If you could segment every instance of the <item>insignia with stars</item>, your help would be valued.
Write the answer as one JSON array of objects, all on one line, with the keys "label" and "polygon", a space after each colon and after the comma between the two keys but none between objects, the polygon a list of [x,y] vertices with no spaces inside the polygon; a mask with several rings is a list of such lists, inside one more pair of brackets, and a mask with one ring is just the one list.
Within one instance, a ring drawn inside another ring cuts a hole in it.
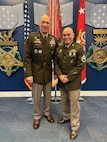
[{"label": "insignia with stars", "polygon": [[17,41],[14,41],[14,39],[12,37],[13,30],[10,30],[7,35],[5,30],[2,34],[0,31],[0,70],[6,73],[7,76],[9,76],[13,73],[17,71],[19,68],[23,66],[23,64],[22,59],[18,50]]}]

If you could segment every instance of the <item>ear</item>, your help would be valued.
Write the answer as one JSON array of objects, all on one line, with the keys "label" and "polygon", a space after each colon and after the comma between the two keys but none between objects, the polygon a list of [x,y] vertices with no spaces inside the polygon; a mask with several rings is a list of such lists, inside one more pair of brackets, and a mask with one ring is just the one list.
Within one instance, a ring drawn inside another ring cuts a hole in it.
[{"label": "ear", "polygon": [[75,33],[73,33],[73,39],[75,37]]}]

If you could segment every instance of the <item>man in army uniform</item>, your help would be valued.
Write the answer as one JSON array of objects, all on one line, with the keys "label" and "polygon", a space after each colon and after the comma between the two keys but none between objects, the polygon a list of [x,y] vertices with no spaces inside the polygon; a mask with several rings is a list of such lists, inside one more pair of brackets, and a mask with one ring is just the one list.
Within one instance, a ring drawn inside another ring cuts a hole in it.
[{"label": "man in army uniform", "polygon": [[28,38],[25,43],[24,54],[24,72],[26,79],[30,82],[28,83],[32,83],[32,92],[34,104],[34,115],[33,128],[35,129],[39,128],[40,124],[41,115],[40,108],[40,100],[42,92],[43,90],[44,98],[44,115],[49,122],[52,123],[54,122],[54,118],[53,117],[50,113],[51,99],[51,93],[52,75],[52,60],[54,59],[55,51],[55,50],[57,46],[57,39],[52,35],[48,34],[50,27],[50,18],[45,14],[42,16],[41,16],[39,24],[40,31],[32,33],[30,33]]},{"label": "man in army uniform", "polygon": [[80,96],[81,82],[81,72],[83,69],[86,62],[86,54],[81,45],[77,43],[74,42],[74,33],[72,28],[68,27],[66,27],[63,31],[63,41],[60,41],[58,44],[58,48],[56,49],[55,62],[55,72],[58,78],[58,84],[61,94],[62,113],[63,117],[59,120],[58,121],[59,124],[62,124],[66,122],[70,121],[71,128],[70,137],[72,139],[76,138],[78,134],[78,132],[80,125],[80,107],[78,101]]}]

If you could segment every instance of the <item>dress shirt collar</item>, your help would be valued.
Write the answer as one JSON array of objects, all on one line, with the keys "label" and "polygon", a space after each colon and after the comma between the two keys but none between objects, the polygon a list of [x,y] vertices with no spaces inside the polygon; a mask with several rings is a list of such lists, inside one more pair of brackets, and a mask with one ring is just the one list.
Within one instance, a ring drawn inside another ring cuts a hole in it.
[{"label": "dress shirt collar", "polygon": [[40,32],[41,33],[43,37],[43,38],[47,37],[46,38],[48,37],[48,32],[47,34],[43,34],[44,33]]}]

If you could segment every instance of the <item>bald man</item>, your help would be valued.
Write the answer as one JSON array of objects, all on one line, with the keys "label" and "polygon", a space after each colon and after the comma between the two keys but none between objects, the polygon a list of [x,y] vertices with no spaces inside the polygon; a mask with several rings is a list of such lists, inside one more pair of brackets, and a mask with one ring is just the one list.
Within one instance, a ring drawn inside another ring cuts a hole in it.
[{"label": "bald man", "polygon": [[71,130],[70,134],[70,138],[73,139],[74,139],[77,137],[79,128],[80,126],[80,107],[78,102],[80,94],[81,84],[81,72],[83,69],[86,62],[86,54],[81,45],[74,42],[74,33],[72,28],[68,27],[66,27],[63,31],[63,40],[58,43],[58,48],[56,49],[55,60],[55,72],[58,78],[58,85],[60,89],[61,96],[62,112],[62,118],[58,120],[58,123],[61,124],[70,121]]},{"label": "bald man", "polygon": [[34,116],[33,127],[34,129],[38,129],[40,125],[41,116],[40,107],[40,102],[42,91],[44,95],[44,115],[49,122],[52,123],[54,122],[54,119],[50,112],[51,100],[51,93],[52,75],[52,61],[54,58],[55,50],[57,46],[57,40],[53,35],[49,34],[48,34],[50,27],[50,19],[45,13],[40,19],[39,26],[40,30],[37,32],[31,33],[25,43],[24,50],[24,74],[29,83],[32,83],[32,92],[34,104]]}]

